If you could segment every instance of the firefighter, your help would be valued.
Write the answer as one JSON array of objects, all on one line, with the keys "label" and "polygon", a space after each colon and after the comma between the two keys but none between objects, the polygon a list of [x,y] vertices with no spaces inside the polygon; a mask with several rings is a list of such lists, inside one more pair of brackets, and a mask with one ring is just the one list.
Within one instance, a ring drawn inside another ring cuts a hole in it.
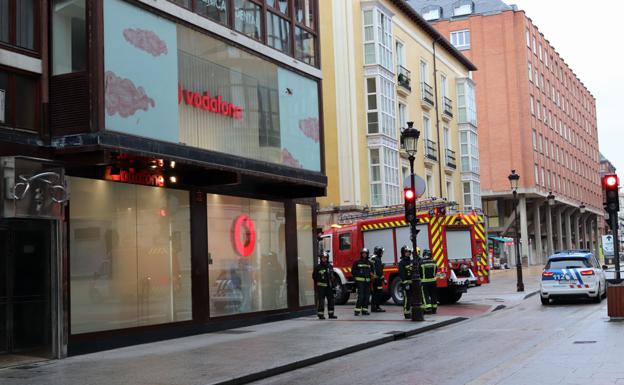
[{"label": "firefighter", "polygon": [[371,273],[371,265],[369,261],[369,250],[366,248],[362,248],[360,252],[360,258],[352,264],[352,273],[357,289],[357,299],[354,314],[355,316],[364,315],[369,315],[368,308],[368,304],[370,295]]},{"label": "firefighter", "polygon": [[382,260],[384,249],[381,247],[374,247],[374,254],[371,260],[371,266],[373,274],[372,289],[372,295],[371,312],[385,312],[385,310],[380,307],[382,301],[383,289],[384,278],[383,271],[383,265]]},{"label": "firefighter", "polygon": [[329,319],[338,319],[334,314],[334,285],[333,268],[329,261],[329,253],[326,251],[322,251],[320,257],[320,261],[318,265],[314,267],[312,277],[313,279],[318,300],[317,309],[318,319],[325,320],[324,314],[325,300],[327,298],[328,315]]},{"label": "firefighter", "polygon": [[401,282],[403,292],[404,300],[403,308],[404,314],[405,319],[411,319],[411,301],[412,297],[411,293],[412,287],[412,275],[414,267],[413,263],[411,259],[412,249],[405,245],[401,249],[400,256],[401,258],[399,264],[399,275]]},{"label": "firefighter", "polygon": [[436,315],[437,311],[437,285],[436,281],[437,271],[437,266],[436,262],[432,258],[431,250],[424,250],[423,255],[423,259],[420,265],[421,271],[422,293],[422,308],[424,312],[430,312]]}]

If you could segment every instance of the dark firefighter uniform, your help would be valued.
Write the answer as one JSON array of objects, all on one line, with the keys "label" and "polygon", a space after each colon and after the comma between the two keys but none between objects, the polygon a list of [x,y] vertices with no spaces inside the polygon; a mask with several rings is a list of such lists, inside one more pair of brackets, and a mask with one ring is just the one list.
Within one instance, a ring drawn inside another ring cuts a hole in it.
[{"label": "dark firefighter uniform", "polygon": [[403,290],[404,302],[403,306],[404,316],[407,320],[411,318],[411,302],[412,298],[411,294],[412,286],[412,275],[414,266],[410,257],[412,250],[408,247],[404,245],[401,249],[401,258],[399,264],[399,276],[401,280],[402,290]]},{"label": "dark firefighter uniform", "polygon": [[328,252],[321,253],[319,264],[314,268],[312,276],[317,294],[318,301],[317,312],[319,319],[325,319],[324,314],[325,300],[327,300],[328,313],[329,319],[334,319],[338,318],[334,314],[334,294],[333,290],[334,286],[333,277],[333,266],[328,262],[329,257]]},{"label": "dark firefighter uniform", "polygon": [[437,312],[437,285],[436,281],[437,271],[437,263],[432,259],[430,250],[425,250],[423,253],[423,259],[421,262],[421,271],[422,293],[422,308],[425,312],[430,311],[434,314]]},{"label": "dark firefighter uniform", "polygon": [[357,289],[357,299],[354,314],[357,316],[361,314],[364,315],[369,315],[368,309],[370,293],[371,275],[371,265],[369,261],[369,249],[363,248],[360,253],[360,258],[352,264],[352,273]]},{"label": "dark firefighter uniform", "polygon": [[384,250],[382,247],[374,247],[374,254],[371,260],[371,266],[373,275],[372,286],[372,295],[371,312],[386,312],[380,306],[382,301],[383,291],[383,285],[384,279],[382,258]]}]

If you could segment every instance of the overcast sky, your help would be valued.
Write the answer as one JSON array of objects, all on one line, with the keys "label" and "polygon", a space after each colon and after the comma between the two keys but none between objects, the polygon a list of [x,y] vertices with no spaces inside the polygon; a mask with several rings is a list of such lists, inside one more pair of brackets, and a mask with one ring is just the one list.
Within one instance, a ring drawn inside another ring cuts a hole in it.
[{"label": "overcast sky", "polygon": [[509,4],[517,4],[519,9],[524,10],[534,23],[594,96],[597,101],[597,115],[600,152],[611,161],[618,170],[619,177],[624,177],[624,46],[620,38],[624,21],[624,0],[509,0],[504,0]]}]

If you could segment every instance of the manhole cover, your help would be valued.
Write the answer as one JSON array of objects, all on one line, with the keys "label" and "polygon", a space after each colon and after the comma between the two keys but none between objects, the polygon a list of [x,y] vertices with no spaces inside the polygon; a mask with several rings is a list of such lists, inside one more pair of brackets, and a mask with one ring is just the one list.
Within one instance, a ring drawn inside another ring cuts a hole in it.
[{"label": "manhole cover", "polygon": [[598,342],[596,341],[574,341],[574,344],[592,344]]}]

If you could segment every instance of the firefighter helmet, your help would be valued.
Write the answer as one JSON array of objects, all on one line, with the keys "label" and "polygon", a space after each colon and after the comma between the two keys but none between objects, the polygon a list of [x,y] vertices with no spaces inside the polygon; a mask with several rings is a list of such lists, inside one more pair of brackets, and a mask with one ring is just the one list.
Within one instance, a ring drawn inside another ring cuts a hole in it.
[{"label": "firefighter helmet", "polygon": [[404,244],[401,248],[401,257],[403,257],[404,256],[406,252],[411,253],[412,251],[412,250],[409,246],[405,245]]},{"label": "firefighter helmet", "polygon": [[325,258],[329,259],[329,252],[327,251],[321,251],[319,255],[319,258]]},{"label": "firefighter helmet", "polygon": [[366,254],[366,257],[370,256],[368,255],[370,254],[368,249],[364,247],[365,248],[362,248],[360,252],[360,256],[362,257],[362,254]]},{"label": "firefighter helmet", "polygon": [[381,256],[383,254],[384,250],[384,248],[382,247],[377,246],[375,247],[374,248],[374,253],[375,255],[379,255]]},{"label": "firefighter helmet", "polygon": [[432,256],[431,250],[427,249],[426,248],[423,252],[423,258],[426,259],[430,259]]}]

